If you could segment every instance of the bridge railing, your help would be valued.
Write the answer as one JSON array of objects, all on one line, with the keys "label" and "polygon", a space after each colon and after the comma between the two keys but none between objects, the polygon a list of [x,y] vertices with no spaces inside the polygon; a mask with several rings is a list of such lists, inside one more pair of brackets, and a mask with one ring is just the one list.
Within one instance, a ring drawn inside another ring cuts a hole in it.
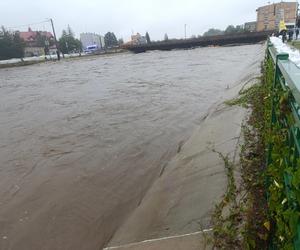
[{"label": "bridge railing", "polygon": [[[268,41],[268,57],[273,63],[273,69],[275,73],[273,80],[272,93],[271,92],[272,104],[271,129],[279,129],[282,140],[284,145],[280,153],[276,152],[274,141],[270,143],[268,153],[268,170],[275,165],[281,178],[283,185],[282,190],[283,196],[278,195],[279,199],[275,202],[269,192],[277,192],[269,187],[275,182],[278,186],[278,194],[281,183],[280,180],[268,180],[269,203],[269,207],[274,205],[277,201],[279,209],[276,216],[282,216],[283,220],[289,221],[286,225],[293,240],[293,245],[294,249],[300,249],[300,69],[293,62],[289,60],[289,54],[285,53],[278,53],[272,42]],[[283,225],[275,222],[275,227],[284,227],[279,230],[286,230]],[[277,249],[276,243],[271,247]],[[281,237],[281,241],[287,240],[283,237]],[[273,237],[273,243],[276,241]],[[273,219],[276,221],[279,218]]]},{"label": "bridge railing", "polygon": [[137,53],[144,52],[148,50],[162,50],[183,49],[207,46],[218,46],[238,44],[238,45],[245,44],[251,44],[260,42],[264,41],[265,42],[269,36],[274,32],[272,31],[265,31],[261,32],[249,32],[234,34],[226,35],[210,36],[206,36],[197,38],[183,39],[172,39],[165,41],[161,41],[153,42],[145,44],[126,44],[122,46],[122,48],[130,50]]}]

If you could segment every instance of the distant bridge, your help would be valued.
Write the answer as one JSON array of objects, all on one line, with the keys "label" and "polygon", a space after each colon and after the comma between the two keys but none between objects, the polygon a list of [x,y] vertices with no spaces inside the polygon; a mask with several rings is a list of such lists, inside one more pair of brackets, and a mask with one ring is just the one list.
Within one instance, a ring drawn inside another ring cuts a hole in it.
[{"label": "distant bridge", "polygon": [[193,39],[169,40],[168,41],[154,42],[148,44],[138,45],[126,45],[122,47],[135,53],[142,53],[151,50],[163,50],[184,49],[188,49],[197,47],[214,46],[234,45],[247,44],[252,44],[261,42],[266,40],[274,31],[266,31],[262,32],[253,32],[237,34],[202,37]]}]

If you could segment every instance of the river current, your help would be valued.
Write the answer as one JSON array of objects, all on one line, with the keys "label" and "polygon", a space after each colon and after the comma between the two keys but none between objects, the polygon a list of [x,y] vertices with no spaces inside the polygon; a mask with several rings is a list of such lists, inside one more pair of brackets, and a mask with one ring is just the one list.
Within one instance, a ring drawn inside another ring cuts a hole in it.
[{"label": "river current", "polygon": [[99,249],[107,243],[117,229],[138,205],[153,182],[160,174],[166,164],[206,115],[209,109],[225,95],[227,90],[237,84],[241,76],[255,60],[263,45],[214,48],[204,48],[163,52],[156,51],[142,54],[123,54],[75,59],[0,70],[0,249],[28,250],[43,249]]}]

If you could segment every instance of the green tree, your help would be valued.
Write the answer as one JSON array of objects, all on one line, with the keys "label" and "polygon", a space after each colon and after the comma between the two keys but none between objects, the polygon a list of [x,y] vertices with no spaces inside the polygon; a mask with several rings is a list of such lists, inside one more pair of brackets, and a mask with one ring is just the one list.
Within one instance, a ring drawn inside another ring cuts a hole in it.
[{"label": "green tree", "polygon": [[234,26],[233,25],[229,25],[225,30],[225,34],[232,34],[236,33],[236,30]]},{"label": "green tree", "polygon": [[118,41],[119,46],[120,45],[123,45],[124,43],[123,37],[122,39],[121,37]]},{"label": "green tree", "polygon": [[59,40],[59,45],[60,49],[63,54],[66,54],[74,52],[81,52],[82,50],[82,45],[80,41],[81,40],[76,39],[73,32],[70,27],[69,25],[67,29],[68,30],[64,30],[63,29],[61,38]]},{"label": "green tree", "polygon": [[36,41],[36,45],[39,47],[45,47],[46,43],[46,41],[49,42],[49,46],[53,46],[54,44],[54,38],[48,38],[46,34],[43,32],[38,31],[37,34]]},{"label": "green tree", "polygon": [[202,35],[205,36],[212,36],[223,35],[224,33],[225,32],[219,29],[216,29],[212,28],[210,29]]},{"label": "green tree", "polygon": [[151,43],[151,40],[148,32],[147,31],[145,36],[148,44]]},{"label": "green tree", "polygon": [[44,47],[44,50],[45,54],[49,54],[49,48],[55,44],[53,36],[52,38],[47,37],[47,34],[46,36],[45,32],[38,31],[37,33],[36,40],[36,46],[40,47]]},{"label": "green tree", "polygon": [[13,58],[20,58],[24,57],[24,53],[25,43],[20,37],[20,36],[19,32],[13,32],[7,31],[3,26],[0,31],[0,60],[5,60]]},{"label": "green tree", "polygon": [[164,40],[167,41],[169,40],[167,33],[166,33],[164,37]]},{"label": "green tree", "polygon": [[67,30],[67,34],[72,37],[75,37],[75,35],[70,26],[71,25],[68,25]]},{"label": "green tree", "polygon": [[104,37],[105,45],[105,47],[109,48],[110,47],[118,46],[118,41],[114,33],[112,32],[107,32]]},{"label": "green tree", "polygon": [[225,33],[226,34],[233,34],[245,32],[244,28],[242,27],[244,26],[237,25],[239,26],[230,25],[226,28]]},{"label": "green tree", "polygon": [[236,31],[237,33],[241,33],[246,32],[246,31],[243,25],[240,25],[236,26]]}]

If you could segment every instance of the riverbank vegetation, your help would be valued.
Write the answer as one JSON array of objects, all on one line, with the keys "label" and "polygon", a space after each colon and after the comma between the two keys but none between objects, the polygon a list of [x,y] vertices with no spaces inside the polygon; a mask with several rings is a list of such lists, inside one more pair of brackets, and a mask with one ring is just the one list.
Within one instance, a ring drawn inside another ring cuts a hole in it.
[{"label": "riverbank vegetation", "polygon": [[0,60],[6,60],[12,58],[22,58],[24,55],[24,51],[25,45],[24,41],[20,38],[19,32],[14,32],[6,30],[3,26],[2,26],[0,30]]},{"label": "riverbank vegetation", "polygon": [[[287,116],[290,112],[287,106],[287,97],[284,92],[272,92],[272,88],[274,80],[274,68],[272,59],[266,59],[262,67],[262,75],[260,82],[241,92],[238,98],[226,102],[227,106],[238,105],[249,109],[249,114],[242,128],[242,141],[240,156],[240,162],[237,166],[230,162],[227,156],[221,156],[224,161],[228,179],[227,190],[221,202],[217,205],[212,219],[214,231],[213,244],[218,249],[268,249],[274,245],[279,249],[293,249],[293,240],[296,234],[299,215],[296,208],[292,209],[287,206],[288,200],[286,196],[284,172],[288,170],[291,174],[291,182],[297,190],[294,194],[298,199],[300,169],[296,172],[287,166],[285,160],[290,149],[286,143],[287,129],[276,126],[271,126],[272,100],[275,94],[279,101],[278,112],[279,117],[283,115]],[[241,176],[241,182],[234,176],[233,171],[238,171]],[[272,162],[266,165],[271,154]],[[272,146],[272,153],[269,151]]]},{"label": "riverbank vegetation", "polygon": [[82,44],[80,40],[75,38],[75,35],[70,26],[68,26],[67,29],[62,31],[62,34],[58,42],[60,50],[63,54],[76,53],[82,52]]},{"label": "riverbank vegetation", "polygon": [[211,28],[202,35],[205,36],[211,36],[224,35],[228,35],[242,33],[248,32],[243,26],[239,25],[235,26],[233,25],[229,25],[225,30],[215,29],[216,28]]}]

